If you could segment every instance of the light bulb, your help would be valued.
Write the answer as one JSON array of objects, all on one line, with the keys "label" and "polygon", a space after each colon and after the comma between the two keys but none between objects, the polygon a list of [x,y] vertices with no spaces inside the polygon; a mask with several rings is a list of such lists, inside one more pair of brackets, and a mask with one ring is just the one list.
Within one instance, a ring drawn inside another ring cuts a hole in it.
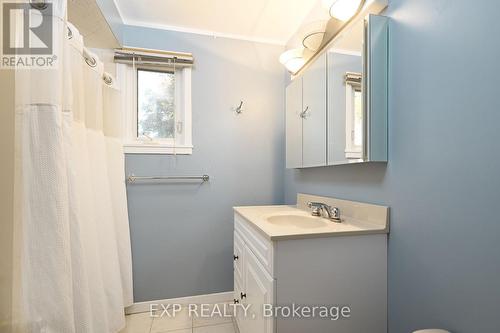
[{"label": "light bulb", "polygon": [[303,53],[304,49],[300,48],[294,48],[296,49],[291,49],[286,51],[282,53],[279,59],[280,63],[284,65],[287,69],[289,72],[294,73],[298,72],[302,67],[305,63],[305,59],[303,57]]},{"label": "light bulb", "polygon": [[331,16],[342,21],[346,21],[356,14],[357,10],[360,6],[361,0],[323,0],[323,6],[328,9]]}]

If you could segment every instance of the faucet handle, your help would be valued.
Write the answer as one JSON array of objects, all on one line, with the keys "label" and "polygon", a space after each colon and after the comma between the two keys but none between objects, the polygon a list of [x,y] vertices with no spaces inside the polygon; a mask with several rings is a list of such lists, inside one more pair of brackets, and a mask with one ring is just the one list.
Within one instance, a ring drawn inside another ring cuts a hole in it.
[{"label": "faucet handle", "polygon": [[314,207],[313,206],[312,212],[312,216],[322,216],[321,211],[321,207],[316,207],[318,206]]},{"label": "faucet handle", "polygon": [[316,203],[312,202],[308,202],[307,204],[308,208],[312,208],[312,216],[321,216],[321,206]]},{"label": "faucet handle", "polygon": [[331,214],[331,219],[334,221],[339,222],[341,221],[340,214],[340,209],[337,207],[332,207],[330,208]]}]

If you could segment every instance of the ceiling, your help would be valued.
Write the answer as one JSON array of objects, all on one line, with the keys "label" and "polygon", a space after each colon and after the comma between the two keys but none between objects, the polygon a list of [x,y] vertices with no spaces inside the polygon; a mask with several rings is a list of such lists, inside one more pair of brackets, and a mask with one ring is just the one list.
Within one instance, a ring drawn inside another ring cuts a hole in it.
[{"label": "ceiling", "polygon": [[68,2],[68,19],[79,31],[84,38],[86,46],[97,48],[114,48],[119,47],[119,44],[102,14],[95,0],[73,0]]},{"label": "ceiling", "polygon": [[308,14],[317,4],[321,0],[140,0],[114,0],[125,24],[161,28],[171,30],[197,33],[279,44],[284,45],[297,30]]}]

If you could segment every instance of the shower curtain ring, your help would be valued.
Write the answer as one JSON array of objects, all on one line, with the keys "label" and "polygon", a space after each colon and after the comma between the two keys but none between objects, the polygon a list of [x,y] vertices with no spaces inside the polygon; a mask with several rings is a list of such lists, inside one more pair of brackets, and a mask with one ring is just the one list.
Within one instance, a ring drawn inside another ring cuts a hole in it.
[{"label": "shower curtain ring", "polygon": [[35,9],[40,10],[45,10],[48,6],[48,4],[46,2],[46,0],[30,0],[30,6]]},{"label": "shower curtain ring", "polygon": [[96,67],[97,63],[96,59],[92,57],[85,57],[85,62],[91,67]]}]

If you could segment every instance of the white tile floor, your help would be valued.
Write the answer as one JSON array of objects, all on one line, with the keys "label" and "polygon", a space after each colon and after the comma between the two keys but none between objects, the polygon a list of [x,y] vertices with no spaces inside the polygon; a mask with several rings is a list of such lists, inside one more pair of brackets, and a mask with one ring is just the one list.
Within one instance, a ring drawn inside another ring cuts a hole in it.
[{"label": "white tile floor", "polygon": [[127,327],[119,333],[164,333],[168,332],[177,333],[237,333],[238,331],[232,318],[224,317],[219,317],[203,318],[189,315],[187,308],[183,308],[175,317],[162,316],[162,317],[152,317],[149,312],[134,314],[126,316]]}]

